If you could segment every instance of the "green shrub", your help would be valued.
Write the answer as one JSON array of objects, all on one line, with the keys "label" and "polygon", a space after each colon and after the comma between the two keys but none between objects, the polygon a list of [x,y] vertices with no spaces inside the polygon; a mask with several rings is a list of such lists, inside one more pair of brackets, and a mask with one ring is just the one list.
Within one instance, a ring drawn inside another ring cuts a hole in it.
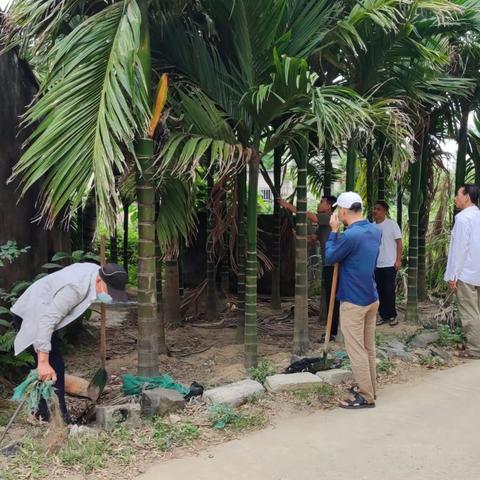
[{"label": "green shrub", "polygon": [[268,376],[270,376],[276,373],[275,367],[273,365],[270,361],[263,359],[265,360],[261,360],[257,367],[252,367],[248,369],[248,373],[252,379],[257,381],[263,384]]},{"label": "green shrub", "polygon": [[167,423],[160,417],[159,417],[154,420],[153,427],[154,427],[153,438],[157,445],[162,451],[166,451],[175,446],[180,446],[193,443],[191,442],[199,436],[199,432],[198,427],[189,423],[182,423],[174,425]]},{"label": "green shrub", "polygon": [[440,325],[438,328],[439,338],[437,344],[444,347],[453,346],[463,343],[465,339],[464,333],[460,327],[451,328],[447,325]]},{"label": "green shrub", "polygon": [[230,406],[225,404],[217,404],[209,407],[208,411],[210,420],[213,428],[218,430],[230,427],[236,430],[242,430],[250,428],[258,428],[266,424],[266,418],[262,413],[248,414],[243,414],[237,411]]},{"label": "green shrub", "polygon": [[386,358],[388,359],[382,359],[379,363],[377,367],[378,370],[386,374],[389,374],[393,372],[395,368],[395,364],[391,361],[393,360]]}]

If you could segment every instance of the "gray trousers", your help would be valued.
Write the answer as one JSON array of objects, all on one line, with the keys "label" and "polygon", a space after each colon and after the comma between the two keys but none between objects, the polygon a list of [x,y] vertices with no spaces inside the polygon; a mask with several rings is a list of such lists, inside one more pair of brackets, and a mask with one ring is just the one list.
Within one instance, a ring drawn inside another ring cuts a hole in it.
[{"label": "gray trousers", "polygon": [[457,296],[459,313],[463,329],[467,339],[467,347],[472,353],[480,355],[480,287],[468,284],[458,280],[457,285]]}]

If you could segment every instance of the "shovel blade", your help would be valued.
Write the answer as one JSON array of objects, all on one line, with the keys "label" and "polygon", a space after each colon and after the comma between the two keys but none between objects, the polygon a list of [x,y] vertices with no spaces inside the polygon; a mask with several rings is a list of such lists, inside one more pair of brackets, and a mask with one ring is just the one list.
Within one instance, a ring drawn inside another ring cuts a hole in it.
[{"label": "shovel blade", "polygon": [[95,374],[90,383],[87,390],[89,398],[93,401],[96,402],[101,395],[107,383],[108,379],[108,374],[104,368],[100,368]]}]

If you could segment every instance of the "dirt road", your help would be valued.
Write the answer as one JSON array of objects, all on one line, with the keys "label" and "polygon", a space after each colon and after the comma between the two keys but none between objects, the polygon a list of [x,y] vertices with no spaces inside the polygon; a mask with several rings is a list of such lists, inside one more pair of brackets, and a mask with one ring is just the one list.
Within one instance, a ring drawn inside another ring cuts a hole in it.
[{"label": "dirt road", "polygon": [[203,452],[200,456],[174,460],[152,466],[140,479],[151,480],[162,478],[170,480],[238,480],[242,479],[255,480],[364,480],[479,480],[480,473],[480,361],[432,374],[417,384],[388,386],[381,392],[375,409],[356,411],[335,410],[287,419],[267,429]]}]

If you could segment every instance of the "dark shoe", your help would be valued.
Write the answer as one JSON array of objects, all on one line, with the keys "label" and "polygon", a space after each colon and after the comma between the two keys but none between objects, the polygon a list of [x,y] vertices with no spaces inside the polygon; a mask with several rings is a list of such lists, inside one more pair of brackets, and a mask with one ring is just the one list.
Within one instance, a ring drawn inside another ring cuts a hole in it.
[{"label": "dark shoe", "polygon": [[387,323],[387,320],[381,319],[383,318],[378,318],[376,321],[376,325],[379,326],[384,324]]},{"label": "dark shoe", "polygon": [[398,319],[395,317],[389,319],[389,325],[393,327],[394,326],[398,325],[399,323]]}]

